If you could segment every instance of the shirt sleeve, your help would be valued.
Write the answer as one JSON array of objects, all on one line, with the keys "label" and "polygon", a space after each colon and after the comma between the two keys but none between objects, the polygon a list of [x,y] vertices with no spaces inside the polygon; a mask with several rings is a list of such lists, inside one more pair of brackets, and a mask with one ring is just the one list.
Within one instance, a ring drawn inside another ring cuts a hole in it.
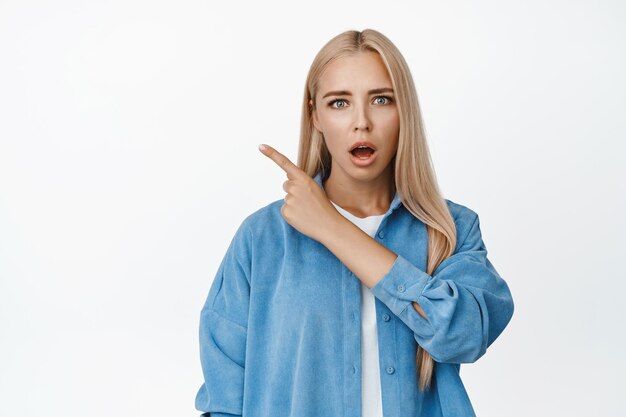
[{"label": "shirt sleeve", "polygon": [[242,416],[244,384],[244,372],[250,290],[251,254],[251,238],[243,223],[235,234],[218,269],[201,312],[199,329],[200,355],[204,381],[197,394],[195,401],[196,409],[202,411],[204,417],[233,417]]},{"label": "shirt sleeve", "polygon": [[[469,220],[469,229],[461,239],[456,251],[439,265],[432,276],[415,266],[404,257],[399,255],[390,269],[375,286],[371,288],[373,294],[378,298],[414,332],[415,339],[435,361],[451,363],[472,363],[479,359],[504,329],[512,317],[514,305],[508,285],[498,273],[487,257],[487,249],[482,239],[478,215],[470,210],[474,218]],[[420,305],[428,319],[424,319],[412,305],[413,300]]]}]

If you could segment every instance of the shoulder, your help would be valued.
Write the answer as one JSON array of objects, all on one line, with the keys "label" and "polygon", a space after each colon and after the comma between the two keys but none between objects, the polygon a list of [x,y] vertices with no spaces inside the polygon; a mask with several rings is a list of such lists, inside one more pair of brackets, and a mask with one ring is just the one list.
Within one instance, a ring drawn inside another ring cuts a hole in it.
[{"label": "shoulder", "polygon": [[241,233],[258,237],[268,232],[276,231],[278,228],[282,229],[286,223],[283,218],[281,212],[281,208],[284,202],[284,199],[279,199],[269,203],[247,215],[242,222],[240,227]]},{"label": "shoulder", "polygon": [[254,248],[262,244],[270,239],[273,244],[277,244],[278,240],[274,238],[281,235],[280,230],[285,222],[280,212],[281,207],[284,200],[280,199],[272,202],[254,211],[246,216],[237,228],[231,240],[228,251],[241,260],[250,259],[255,251]]},{"label": "shoulder", "polygon": [[455,223],[457,235],[457,249],[474,231],[478,230],[479,222],[479,216],[475,211],[465,205],[459,203],[449,199],[445,199],[446,203]]},{"label": "shoulder", "polygon": [[450,212],[456,223],[460,223],[473,222],[478,216],[476,212],[467,206],[459,203],[455,201],[449,199],[445,199],[447,205]]}]

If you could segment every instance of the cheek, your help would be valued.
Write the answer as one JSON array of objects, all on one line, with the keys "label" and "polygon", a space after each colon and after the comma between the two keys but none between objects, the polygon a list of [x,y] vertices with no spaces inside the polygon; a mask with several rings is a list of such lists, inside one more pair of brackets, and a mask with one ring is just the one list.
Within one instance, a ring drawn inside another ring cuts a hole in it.
[{"label": "cheek", "polygon": [[331,129],[326,129],[324,132],[324,137],[326,145],[331,154],[337,156],[338,154],[345,145],[345,144],[341,143],[341,135],[335,132]]},{"label": "cheek", "polygon": [[392,111],[390,108],[389,111],[384,113],[381,113],[380,118],[381,116],[381,121],[387,125],[388,126],[395,126],[399,125],[399,115],[397,111]]},{"label": "cheek", "polygon": [[400,126],[399,125],[399,116],[395,113],[388,115],[388,116],[384,122],[386,129],[385,129],[389,135],[397,136],[398,135]]},{"label": "cheek", "polygon": [[340,148],[345,145],[341,143],[346,136],[346,129],[349,129],[349,122],[347,118],[335,117],[325,117],[320,115],[319,123],[321,128],[329,150],[333,151],[336,148]]},{"label": "cheek", "polygon": [[333,132],[338,132],[344,130],[350,123],[350,118],[343,114],[334,114],[326,112],[319,113],[319,122],[324,131]]}]

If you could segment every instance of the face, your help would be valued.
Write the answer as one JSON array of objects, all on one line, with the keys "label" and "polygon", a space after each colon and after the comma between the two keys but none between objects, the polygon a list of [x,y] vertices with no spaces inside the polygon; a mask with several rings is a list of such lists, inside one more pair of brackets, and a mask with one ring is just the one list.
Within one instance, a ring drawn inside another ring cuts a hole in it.
[{"label": "face", "polygon": [[[363,180],[372,180],[391,167],[390,162],[397,151],[399,131],[399,115],[390,77],[379,53],[367,51],[351,56],[340,58],[328,65],[320,78],[318,91],[315,98],[315,108],[312,113],[315,128],[322,133],[332,158],[331,175],[342,175]],[[360,141],[366,141],[376,150],[368,159],[361,159],[351,153],[351,149]]]}]

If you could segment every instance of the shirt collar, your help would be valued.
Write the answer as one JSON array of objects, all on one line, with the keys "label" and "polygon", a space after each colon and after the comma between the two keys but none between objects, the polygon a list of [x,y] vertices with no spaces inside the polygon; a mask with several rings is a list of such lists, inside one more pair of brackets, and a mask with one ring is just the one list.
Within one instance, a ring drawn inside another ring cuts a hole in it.
[{"label": "shirt collar", "polygon": [[[391,203],[388,212],[385,214],[388,214],[395,210],[395,209],[399,207],[401,202],[398,194],[396,189],[396,191]],[[325,191],[322,180],[322,172],[320,169],[315,175],[313,178],[318,185]]]}]

